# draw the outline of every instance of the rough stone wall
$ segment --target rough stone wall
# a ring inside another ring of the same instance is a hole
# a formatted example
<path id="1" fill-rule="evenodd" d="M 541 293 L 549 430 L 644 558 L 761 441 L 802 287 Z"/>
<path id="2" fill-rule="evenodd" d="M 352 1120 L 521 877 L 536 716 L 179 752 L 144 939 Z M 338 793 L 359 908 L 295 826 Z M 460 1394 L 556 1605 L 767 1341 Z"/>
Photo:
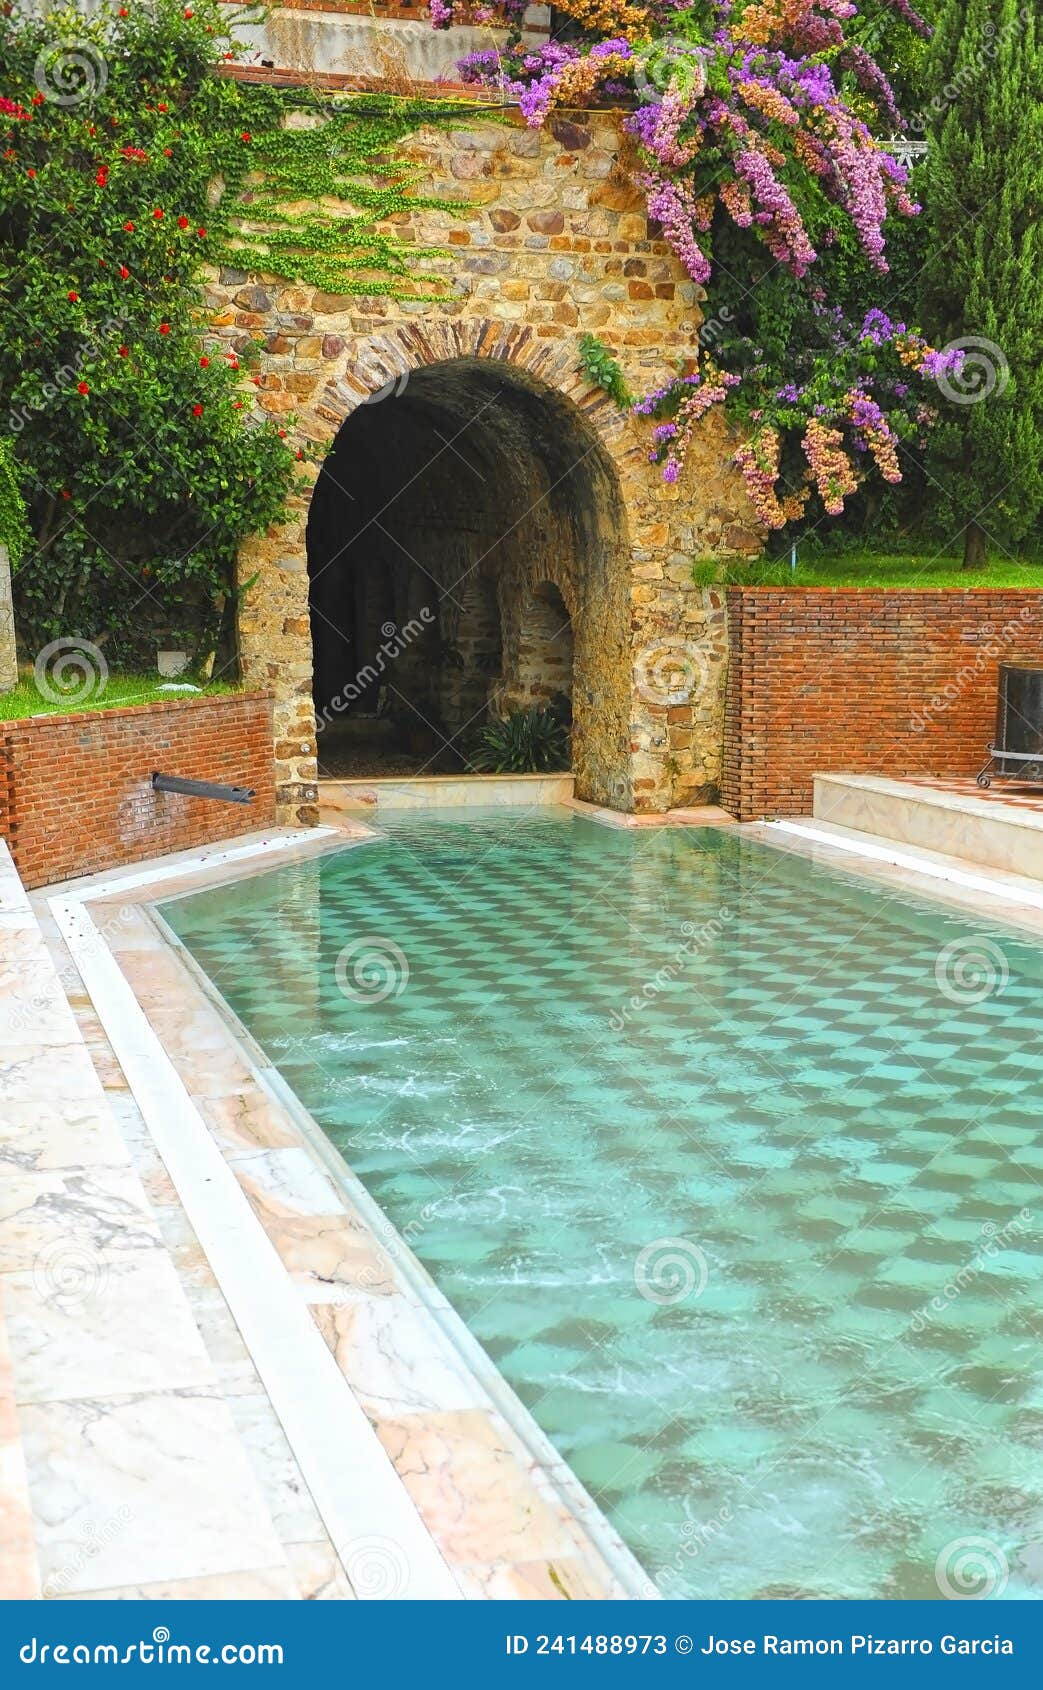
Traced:
<path id="1" fill-rule="evenodd" d="M 733 588 L 727 592 L 731 639 L 723 802 L 743 821 L 773 814 L 811 814 L 814 773 L 870 773 L 893 777 L 974 775 L 982 768 L 994 728 L 999 663 L 1043 660 L 1043 594 L 1013 590 L 878 591 L 851 589 Z"/>
<path id="2" fill-rule="evenodd" d="M 326 446 L 354 409 L 415 371 L 465 357 L 498 368 L 563 406 L 603 462 L 601 510 L 576 513 L 594 538 L 600 602 L 571 605 L 565 580 L 556 580 L 573 620 L 577 665 L 584 663 L 590 696 L 580 794 L 622 809 L 661 810 L 706 792 L 720 780 L 726 626 L 721 600 L 692 585 L 692 561 L 709 553 L 755 553 L 760 543 L 721 421 L 707 418 L 682 481 L 668 486 L 648 460 L 650 425 L 621 412 L 577 370 L 578 337 L 589 330 L 615 352 L 634 391 L 661 383 L 693 347 L 700 324 L 700 293 L 648 225 L 640 196 L 627 182 L 620 157 L 626 142 L 613 114 L 561 117 L 545 133 L 490 119 L 476 108 L 474 125 L 451 134 L 421 130 L 406 150 L 423 167 L 426 190 L 470 203 L 464 214 L 421 210 L 398 218 L 392 230 L 402 240 L 448 248 L 434 266 L 445 278 L 445 303 L 337 296 L 226 272 L 209 289 L 213 326 L 231 346 L 258 335 L 264 340 L 257 403 L 300 440 Z M 283 819 L 315 820 L 316 777 L 305 539 L 307 500 L 302 498 L 286 526 L 242 549 L 241 580 L 260 574 L 243 603 L 238 635 L 246 680 L 274 690 L 279 804 Z M 608 572 L 612 545 L 625 549 L 625 568 Z M 555 577 L 544 568 L 530 583 Z"/>
<path id="3" fill-rule="evenodd" d="M 12 600 L 10 560 L 7 546 L 0 542 L 0 693 L 11 691 L 17 685 L 18 677 L 14 618 Z"/>

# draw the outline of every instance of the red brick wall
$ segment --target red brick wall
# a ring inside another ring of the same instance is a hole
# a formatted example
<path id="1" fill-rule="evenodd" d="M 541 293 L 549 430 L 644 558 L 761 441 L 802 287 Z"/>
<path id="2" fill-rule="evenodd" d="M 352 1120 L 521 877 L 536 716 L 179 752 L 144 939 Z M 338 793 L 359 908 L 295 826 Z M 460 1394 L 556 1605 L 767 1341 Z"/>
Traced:
<path id="1" fill-rule="evenodd" d="M 275 810 L 271 699 L 265 694 L 250 693 L 213 698 L 181 698 L 139 706 L 0 723 L 0 834 L 6 837 L 24 884 L 34 887 L 226 838 L 272 824 Z M 152 771 L 255 788 L 256 797 L 250 806 L 235 806 L 151 791 Z"/>
<path id="2" fill-rule="evenodd" d="M 975 774 L 984 765 L 986 745 L 993 736 L 999 661 L 1043 660 L 1043 594 L 1012 590 L 878 591 L 850 589 L 733 588 L 728 591 L 729 655 L 722 804 L 745 821 L 769 814 L 798 815 L 812 811 L 812 773 L 872 773 L 895 777 Z"/>

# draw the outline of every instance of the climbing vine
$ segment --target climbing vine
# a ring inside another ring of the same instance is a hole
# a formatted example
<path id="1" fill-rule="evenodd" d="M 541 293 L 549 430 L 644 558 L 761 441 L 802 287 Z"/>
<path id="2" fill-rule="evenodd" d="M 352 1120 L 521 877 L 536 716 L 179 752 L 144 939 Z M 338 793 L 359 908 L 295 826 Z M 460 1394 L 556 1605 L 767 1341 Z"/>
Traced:
<path id="1" fill-rule="evenodd" d="M 419 124 L 460 122 L 462 109 L 455 103 L 365 95 L 343 98 L 252 84 L 246 54 L 230 33 L 237 16 L 216 0 L 152 0 L 151 4 L 51 11 L 46 17 L 0 14 L 0 422 L 11 440 L 32 537 L 16 573 L 16 608 L 24 647 L 61 635 L 104 637 L 116 662 L 149 656 L 159 633 L 204 646 L 231 630 L 233 563 L 240 541 L 281 519 L 299 480 L 281 394 L 268 393 L 256 369 L 258 331 L 247 317 L 230 346 L 210 334 L 205 282 L 220 267 L 258 271 L 335 293 L 439 298 L 446 284 L 429 268 L 436 251 L 398 242 L 392 221 L 403 212 L 447 202 L 423 194 L 418 171 L 395 150 Z"/>

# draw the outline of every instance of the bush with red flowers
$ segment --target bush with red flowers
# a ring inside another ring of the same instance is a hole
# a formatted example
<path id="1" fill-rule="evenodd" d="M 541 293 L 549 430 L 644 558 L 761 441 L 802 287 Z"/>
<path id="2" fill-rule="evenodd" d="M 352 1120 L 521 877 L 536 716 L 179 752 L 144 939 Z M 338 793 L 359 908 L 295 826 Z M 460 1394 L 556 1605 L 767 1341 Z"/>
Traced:
<path id="1" fill-rule="evenodd" d="M 232 357 L 208 358 L 203 266 L 235 261 L 239 267 L 361 293 L 418 290 L 417 262 L 373 227 L 404 204 L 410 172 L 387 175 L 387 148 L 445 104 L 399 102 L 400 112 L 363 95 L 357 120 L 342 102 L 331 105 L 327 136 L 284 124 L 293 93 L 247 84 L 221 73 L 220 63 L 241 53 L 228 33 L 229 8 L 209 0 L 191 6 L 156 0 L 148 6 L 74 9 L 38 20 L 0 8 L 0 416 L 13 448 L 33 535 L 16 575 L 16 615 L 26 654 L 60 634 L 105 635 L 114 661 L 139 662 L 155 650 L 157 629 L 194 630 L 203 656 L 220 616 L 231 626 L 233 564 L 240 542 L 279 520 L 300 474 L 295 453 L 264 410 L 264 394 L 248 383 L 254 342 L 246 332 Z M 249 235 L 241 229 L 247 175 L 252 187 L 264 179 L 268 223 L 251 204 Z M 323 207 L 350 180 L 355 216 L 333 219 Z M 300 201 L 312 199 L 315 213 L 300 215 Z"/>

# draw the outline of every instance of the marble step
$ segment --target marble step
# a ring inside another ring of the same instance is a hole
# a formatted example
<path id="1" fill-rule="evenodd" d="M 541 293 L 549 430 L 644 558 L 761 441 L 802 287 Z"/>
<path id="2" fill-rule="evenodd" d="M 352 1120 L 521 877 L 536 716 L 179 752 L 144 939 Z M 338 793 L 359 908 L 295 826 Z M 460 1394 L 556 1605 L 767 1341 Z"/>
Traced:
<path id="1" fill-rule="evenodd" d="M 1006 804 L 999 795 L 987 797 L 917 782 L 859 775 L 815 775 L 813 819 L 914 848 L 943 854 L 980 867 L 1043 881 L 1043 810 L 1012 802 Z"/>

